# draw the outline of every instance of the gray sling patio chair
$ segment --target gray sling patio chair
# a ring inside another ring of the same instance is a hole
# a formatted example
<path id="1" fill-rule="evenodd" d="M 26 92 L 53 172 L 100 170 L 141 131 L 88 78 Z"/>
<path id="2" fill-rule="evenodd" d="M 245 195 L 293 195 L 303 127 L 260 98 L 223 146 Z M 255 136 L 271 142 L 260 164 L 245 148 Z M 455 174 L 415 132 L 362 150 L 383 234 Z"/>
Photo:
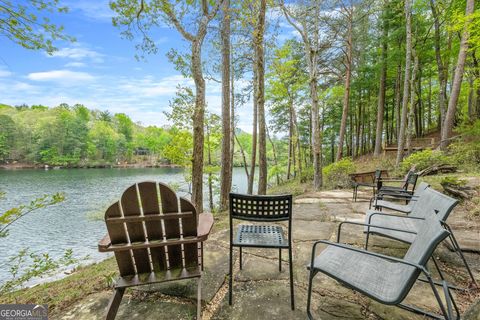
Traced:
<path id="1" fill-rule="evenodd" d="M 412 195 L 394 194 L 389 194 L 377 195 L 371 198 L 369 209 L 373 206 L 375 210 L 389 209 L 407 214 L 411 212 L 416 202 L 421 195 L 424 190 L 429 187 L 429 183 L 421 182 Z M 388 201 L 387 199 L 392 200 L 401 200 L 408 201 L 408 204 L 401 204 L 397 202 Z"/>
<path id="2" fill-rule="evenodd" d="M 412 205 L 411 210 L 407 215 L 391 213 L 380 212 L 369 210 L 366 215 L 366 222 L 369 226 L 365 227 L 366 237 L 365 247 L 367 250 L 370 235 L 377 235 L 411 244 L 415 239 L 415 235 L 411 233 L 400 232 L 392 229 L 397 228 L 416 232 L 421 228 L 422 222 L 430 213 L 437 213 L 435 215 L 445 229 L 449 230 L 449 238 L 455 251 L 458 253 L 465 266 L 472 281 L 472 284 L 476 286 L 476 281 L 457 241 L 453 232 L 446 221 L 452 211 L 458 203 L 457 200 L 428 187 L 423 190 L 420 195 Z M 433 260 L 442 280 L 443 276 L 434 258 Z M 374 227 L 376 226 L 387 227 L 387 229 Z M 390 209 L 396 210 L 391 205 Z"/>
<path id="3" fill-rule="evenodd" d="M 292 247 L 292 205 L 293 207 L 292 195 L 256 196 L 230 193 L 229 205 L 230 215 L 229 224 L 230 222 L 230 251 L 229 274 L 229 305 L 232 305 L 233 277 L 233 247 L 239 247 L 239 261 L 240 269 L 242 269 L 242 247 L 255 248 L 270 248 L 279 250 L 279 271 L 281 271 L 282 263 L 281 257 L 282 249 L 287 249 L 289 256 L 290 296 L 291 310 L 295 310 L 294 301 L 293 268 Z M 242 224 L 238 226 L 235 239 L 233 229 L 233 219 L 238 220 L 257 222 L 273 222 L 288 221 L 288 238 L 285 239 L 283 228 L 278 225 L 274 225 Z"/>
<path id="4" fill-rule="evenodd" d="M 111 205 L 105 213 L 105 221 L 108 233 L 98 244 L 99 252 L 114 252 L 120 275 L 115 285 L 115 292 L 109 304 L 106 316 L 108 320 L 114 319 L 126 289 L 130 287 L 194 278 L 198 279 L 197 308 L 197 320 L 201 315 L 201 280 L 203 265 L 203 243 L 207 238 L 213 225 L 213 216 L 207 213 L 197 214 L 196 209 L 189 200 L 182 198 L 178 199 L 174 191 L 164 184 L 152 182 L 142 182 L 131 186 L 124 192 L 120 200 Z"/>
<path id="5" fill-rule="evenodd" d="M 409 231 L 405 232 L 416 234 L 415 239 L 402 259 L 369 251 L 340 243 L 338 237 L 336 242 L 321 240 L 315 242 L 312 249 L 311 260 L 309 266 L 309 281 L 307 301 L 307 314 L 309 319 L 313 319 L 310 309 L 311 304 L 313 280 L 316 275 L 320 272 L 336 280 L 343 285 L 367 296 L 383 304 L 397 306 L 412 312 L 440 319 L 460 319 L 459 311 L 446 282 L 443 286 L 443 294 L 447 304 L 444 304 L 428 270 L 427 263 L 438 244 L 448 236 L 449 232 L 443 228 L 433 213 L 423 221 L 417 233 Z M 441 315 L 430 313 L 417 307 L 402 303 L 421 274 L 425 275 L 441 311 Z M 341 231 L 341 226 L 345 224 L 364 226 L 364 223 L 345 221 L 339 227 L 339 236 Z M 316 252 L 318 244 L 327 244 L 326 248 L 317 256 Z"/>

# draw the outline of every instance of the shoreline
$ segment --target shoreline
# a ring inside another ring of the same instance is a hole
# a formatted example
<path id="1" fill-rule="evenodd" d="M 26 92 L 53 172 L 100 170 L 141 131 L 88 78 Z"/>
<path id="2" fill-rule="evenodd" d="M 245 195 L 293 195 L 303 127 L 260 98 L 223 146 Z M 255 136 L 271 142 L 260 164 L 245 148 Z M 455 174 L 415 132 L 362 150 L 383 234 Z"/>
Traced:
<path id="1" fill-rule="evenodd" d="M 39 164 L 17 163 L 10 164 L 0 164 L 0 170 L 11 170 L 34 169 L 50 170 L 67 169 L 108 169 L 119 168 L 123 169 L 136 168 L 183 168 L 182 166 L 174 164 L 151 164 L 135 163 L 113 164 L 93 164 L 77 165 L 57 166 L 53 166 L 46 164 Z"/>

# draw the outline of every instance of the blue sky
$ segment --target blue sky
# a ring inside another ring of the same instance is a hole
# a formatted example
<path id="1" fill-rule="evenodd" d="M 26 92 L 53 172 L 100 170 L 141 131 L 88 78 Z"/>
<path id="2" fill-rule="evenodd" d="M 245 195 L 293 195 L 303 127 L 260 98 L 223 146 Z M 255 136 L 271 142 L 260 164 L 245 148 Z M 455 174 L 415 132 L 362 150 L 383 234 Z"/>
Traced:
<path id="1" fill-rule="evenodd" d="M 159 50 L 158 54 L 147 56 L 147 61 L 136 61 L 135 56 L 135 43 L 121 38 L 119 29 L 113 27 L 111 21 L 112 13 L 108 5 L 108 0 L 86 1 L 65 0 L 61 2 L 69 7 L 70 13 L 52 16 L 52 20 L 63 25 L 66 33 L 78 39 L 75 43 L 56 43 L 59 50 L 52 57 L 43 52 L 27 50 L 10 42 L 5 37 L 0 37 L 0 102 L 11 105 L 26 104 L 41 104 L 53 107 L 63 102 L 70 104 L 80 103 L 90 108 L 109 110 L 114 113 L 122 112 L 127 114 L 135 121 L 147 125 L 162 125 L 167 124 L 163 111 L 170 109 L 168 102 L 174 95 L 177 85 L 193 85 L 193 80 L 183 78 L 164 55 L 172 48 L 185 51 L 187 45 L 176 31 L 167 27 L 159 27 L 155 34 Z M 208 110 L 220 115 L 221 89 L 219 83 L 207 82 L 207 96 Z M 251 132 L 251 103 L 247 103 L 238 112 L 239 119 L 238 126 L 246 131 Z"/>

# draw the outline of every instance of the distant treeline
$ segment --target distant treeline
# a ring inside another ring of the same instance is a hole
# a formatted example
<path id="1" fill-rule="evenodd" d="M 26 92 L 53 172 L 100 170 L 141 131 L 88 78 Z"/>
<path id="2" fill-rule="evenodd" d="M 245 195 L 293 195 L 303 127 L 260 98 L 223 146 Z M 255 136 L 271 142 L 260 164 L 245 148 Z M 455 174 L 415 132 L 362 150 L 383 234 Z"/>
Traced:
<path id="1" fill-rule="evenodd" d="M 170 127 L 143 126 L 132 121 L 128 115 L 122 113 L 112 114 L 107 111 L 91 110 L 80 104 L 72 105 L 63 104 L 52 108 L 40 105 L 24 105 L 12 107 L 7 105 L 0 105 L 0 163 L 6 164 L 16 162 L 28 164 L 45 164 L 57 166 L 91 166 L 114 165 L 129 163 L 140 163 L 151 165 L 171 164 L 185 166 L 191 161 L 192 136 L 188 130 Z M 242 140 L 251 140 L 251 135 L 241 132 Z"/>

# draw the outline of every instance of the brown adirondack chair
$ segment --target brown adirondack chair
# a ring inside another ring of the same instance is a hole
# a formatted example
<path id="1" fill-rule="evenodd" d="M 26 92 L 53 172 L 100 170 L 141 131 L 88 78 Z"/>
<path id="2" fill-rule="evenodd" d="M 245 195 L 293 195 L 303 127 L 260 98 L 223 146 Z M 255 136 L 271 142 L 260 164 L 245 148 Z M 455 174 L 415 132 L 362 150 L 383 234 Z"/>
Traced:
<path id="1" fill-rule="evenodd" d="M 114 252 L 115 257 L 118 265 L 120 276 L 116 282 L 114 295 L 109 304 L 105 319 L 114 319 L 126 288 L 136 286 L 193 278 L 198 278 L 197 311 L 197 320 L 201 317 L 201 278 L 203 267 L 203 243 L 207 238 L 213 225 L 213 215 L 206 213 L 198 215 L 195 208 L 191 202 L 183 198 L 178 199 L 174 191 L 164 184 L 152 182 L 142 182 L 131 186 L 124 192 L 120 200 L 109 207 L 105 214 L 105 218 L 108 234 L 98 243 L 99 252 Z"/>

